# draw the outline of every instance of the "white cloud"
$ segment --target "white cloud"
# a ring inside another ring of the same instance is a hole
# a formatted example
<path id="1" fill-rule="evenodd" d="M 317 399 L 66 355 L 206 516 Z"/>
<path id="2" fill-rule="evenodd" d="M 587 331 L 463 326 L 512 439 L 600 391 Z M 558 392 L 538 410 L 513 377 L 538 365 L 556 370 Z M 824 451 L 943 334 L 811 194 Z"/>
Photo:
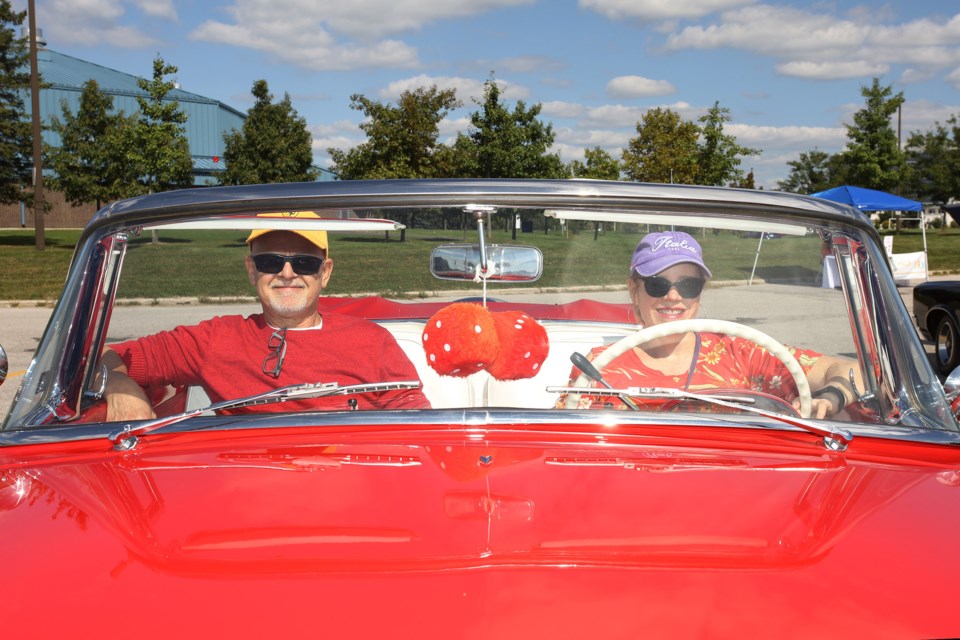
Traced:
<path id="1" fill-rule="evenodd" d="M 536 0 L 472 0 L 468 3 L 461 0 L 433 0 L 426 2 L 419 0 L 354 0 L 347 2 L 340 0 L 236 0 L 228 10 L 240 21 L 247 17 L 259 20 L 276 20 L 278 16 L 296 16 L 295 22 L 302 24 L 327 24 L 331 30 L 353 38 L 380 38 L 387 35 L 417 30 L 431 23 L 443 20 L 469 17 L 497 9 L 531 4 Z"/>
<path id="2" fill-rule="evenodd" d="M 901 109 L 902 119 L 901 130 L 905 141 L 909 132 L 930 130 L 936 122 L 943 124 L 952 116 L 960 113 L 960 104 L 946 104 L 917 99 L 907 99 L 903 104 Z"/>
<path id="3" fill-rule="evenodd" d="M 579 117 L 586 112 L 586 108 L 580 104 L 561 101 L 551 101 L 542 103 L 542 114 L 548 117 L 566 119 Z"/>
<path id="4" fill-rule="evenodd" d="M 669 82 L 665 80 L 656 80 L 634 75 L 615 77 L 607 83 L 606 90 L 609 95 L 618 98 L 631 98 L 655 96 L 668 95 L 676 92 L 676 88 Z"/>
<path id="5" fill-rule="evenodd" d="M 328 125 L 312 125 L 308 127 L 312 137 L 312 149 L 316 156 L 326 157 L 328 148 L 347 150 L 365 141 L 366 137 L 357 124 L 346 120 L 341 120 Z"/>
<path id="6" fill-rule="evenodd" d="M 529 55 L 504 58 L 495 63 L 486 66 L 493 69 L 514 73 L 555 72 L 561 71 L 567 67 L 566 63 L 557 59 L 544 56 Z"/>
<path id="7" fill-rule="evenodd" d="M 953 86 L 958 89 L 960 89 L 960 67 L 952 71 L 947 75 L 945 79 Z"/>
<path id="8" fill-rule="evenodd" d="M 239 25 L 229 25 L 213 21 L 208 21 L 202 24 L 189 35 L 191 39 L 255 49 L 269 54 L 278 61 L 316 71 L 327 70 L 349 70 L 367 67 L 394 68 L 414 67 L 419 63 L 416 51 L 403 42 L 392 40 L 360 44 L 337 42 L 331 34 L 319 28 L 315 31 L 304 29 L 300 24 L 275 22 L 251 28 Z"/>
<path id="9" fill-rule="evenodd" d="M 223 10 L 233 18 L 232 22 L 206 21 L 190 34 L 191 39 L 249 48 L 269 53 L 277 60 L 313 70 L 348 70 L 371 67 L 386 68 L 409 68 L 419 65 L 417 50 L 403 42 L 386 36 L 413 31 L 440 20 L 462 18 L 500 8 L 529 4 L 532 0 L 474 0 L 468 3 L 460 0 L 434 0 L 428 3 L 420 0 L 355 0 L 351 2 L 340 0 L 235 0 Z"/>
<path id="10" fill-rule="evenodd" d="M 423 74 L 391 82 L 377 93 L 383 99 L 396 100 L 402 92 L 435 85 L 441 89 L 456 89 L 458 99 L 464 102 L 466 107 L 470 105 L 473 99 L 482 100 L 484 93 L 484 81 L 472 78 L 437 76 L 431 76 Z M 501 99 L 512 100 L 527 99 L 531 92 L 525 87 L 500 79 L 495 80 L 500 89 Z"/>
<path id="11" fill-rule="evenodd" d="M 471 125 L 469 117 L 453 118 L 447 117 L 438 124 L 440 139 L 446 143 L 451 143 L 456 137 L 458 133 L 466 133 Z"/>
<path id="12" fill-rule="evenodd" d="M 753 3 L 756 0 L 579 0 L 579 6 L 596 12 L 612 20 L 632 19 L 649 22 L 685 18 L 698 18 L 713 13 Z"/>
<path id="13" fill-rule="evenodd" d="M 176 22 L 178 18 L 172 0 L 134 0 L 134 4 L 138 6 L 143 12 L 150 16 L 170 19 Z"/>
<path id="14" fill-rule="evenodd" d="M 557 144 L 572 148 L 576 148 L 581 151 L 574 157 L 561 156 L 567 161 L 582 158 L 583 149 L 599 147 L 618 158 L 630 138 L 636 135 L 634 131 L 608 129 L 586 129 L 578 127 L 576 128 L 563 128 L 555 130 Z"/>
<path id="15" fill-rule="evenodd" d="M 75 44 L 92 46 L 106 44 L 128 49 L 153 47 L 159 44 L 158 40 L 135 27 L 120 23 L 125 16 L 124 2 L 120 0 L 50 0 L 38 4 L 37 11 L 38 26 L 43 29 L 45 38 L 52 48 L 63 45 Z"/>
<path id="16" fill-rule="evenodd" d="M 668 36 L 665 46 L 666 50 L 735 48 L 780 59 L 777 69 L 781 74 L 804 78 L 832 79 L 885 74 L 892 64 L 905 64 L 940 69 L 960 63 L 960 13 L 945 22 L 924 18 L 900 24 L 889 25 L 879 24 L 879 15 L 872 21 L 839 18 L 826 13 L 815 13 L 787 6 L 757 5 L 723 13 L 715 24 L 690 26 Z"/>
<path id="17" fill-rule="evenodd" d="M 931 79 L 935 74 L 932 70 L 926 70 L 922 71 L 912 68 L 908 68 L 903 70 L 900 77 L 900 82 L 903 84 L 912 84 L 924 82 Z"/>
<path id="18" fill-rule="evenodd" d="M 636 124 L 647 111 L 647 107 L 633 107 L 622 105 L 603 105 L 601 106 L 588 108 L 586 113 L 580 121 L 580 126 L 591 128 L 626 128 L 635 129 Z"/>
<path id="19" fill-rule="evenodd" d="M 777 65 L 776 69 L 780 74 L 797 78 L 831 80 L 885 75 L 890 69 L 889 64 L 873 63 L 863 60 L 850 61 L 813 62 L 807 61 L 795 61 Z"/>
<path id="20" fill-rule="evenodd" d="M 733 123 L 727 123 L 724 128 L 725 133 L 732 135 L 736 138 L 738 143 L 747 146 L 762 148 L 766 151 L 800 146 L 802 150 L 808 150 L 815 147 L 826 150 L 843 148 L 846 141 L 846 127 L 774 126 L 769 126 Z"/>

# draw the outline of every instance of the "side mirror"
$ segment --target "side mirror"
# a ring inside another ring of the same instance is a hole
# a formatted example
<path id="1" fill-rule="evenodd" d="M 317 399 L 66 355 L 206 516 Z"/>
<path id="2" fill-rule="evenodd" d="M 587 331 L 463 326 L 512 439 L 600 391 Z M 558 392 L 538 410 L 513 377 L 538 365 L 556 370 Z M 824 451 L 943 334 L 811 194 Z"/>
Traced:
<path id="1" fill-rule="evenodd" d="M 8 372 L 8 360 L 7 355 L 5 351 L 1 345 L 0 348 L 0 385 L 4 382 L 7 376 Z"/>
<path id="2" fill-rule="evenodd" d="M 946 398 L 950 404 L 955 416 L 960 420 L 960 366 L 951 372 L 943 383 L 943 387 Z"/>
<path id="3" fill-rule="evenodd" d="M 543 255 L 537 247 L 506 245 L 490 245 L 485 248 L 488 268 L 487 282 L 533 282 L 541 277 L 543 269 Z M 477 269 L 481 262 L 480 246 L 468 244 L 451 244 L 439 246 L 433 249 L 430 259 L 430 271 L 437 279 L 452 280 L 473 280 L 477 274 Z"/>

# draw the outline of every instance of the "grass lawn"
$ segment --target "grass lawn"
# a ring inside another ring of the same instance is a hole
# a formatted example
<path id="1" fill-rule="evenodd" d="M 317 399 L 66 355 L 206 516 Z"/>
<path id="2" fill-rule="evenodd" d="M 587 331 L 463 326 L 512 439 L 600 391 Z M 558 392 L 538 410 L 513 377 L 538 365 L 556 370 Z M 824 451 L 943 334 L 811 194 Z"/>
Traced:
<path id="1" fill-rule="evenodd" d="M 253 296 L 241 262 L 246 253 L 245 234 L 233 232 L 170 232 L 161 233 L 159 244 L 151 244 L 149 236 L 133 241 L 126 257 L 120 297 L 137 298 Z M 464 241 L 461 231 L 407 230 L 405 242 L 399 242 L 399 231 L 386 234 L 331 234 L 334 273 L 326 293 L 330 295 L 374 293 L 397 297 L 416 292 L 474 288 L 473 283 L 435 280 L 428 272 L 430 250 L 439 243 Z M 516 243 L 539 246 L 545 257 L 545 275 L 530 287 L 562 287 L 624 284 L 632 251 L 642 232 L 608 232 L 595 239 L 592 230 L 564 237 L 558 232 L 538 232 L 519 234 Z M 0 300 L 55 300 L 60 294 L 79 231 L 47 230 L 45 252 L 35 251 L 33 230 L 0 231 Z M 810 244 L 819 242 L 814 236 L 802 238 L 781 238 L 765 241 L 757 264 L 757 277 L 812 277 L 817 272 L 819 251 Z M 716 279 L 739 280 L 749 278 L 758 242 L 729 234 L 696 233 Z M 960 230 L 932 231 L 927 232 L 930 269 L 934 271 L 957 272 L 960 267 Z M 921 232 L 909 229 L 896 236 L 893 249 L 897 253 L 922 250 Z M 511 243 L 510 233 L 494 229 L 491 242 Z M 467 242 L 475 242 L 475 232 L 469 232 Z M 727 250 L 737 245 L 733 254 Z"/>

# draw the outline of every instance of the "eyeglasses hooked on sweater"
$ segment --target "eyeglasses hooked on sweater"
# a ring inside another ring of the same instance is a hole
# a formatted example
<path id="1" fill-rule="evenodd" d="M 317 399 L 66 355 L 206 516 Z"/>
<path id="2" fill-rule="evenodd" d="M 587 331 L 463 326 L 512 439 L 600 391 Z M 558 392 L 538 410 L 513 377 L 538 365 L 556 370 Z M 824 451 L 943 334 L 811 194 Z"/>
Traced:
<path id="1" fill-rule="evenodd" d="M 262 365 L 262 369 L 263 373 L 274 378 L 278 378 L 285 358 L 286 346 L 285 336 L 287 331 L 286 327 L 273 331 L 268 341 L 268 347 L 271 351 L 265 358 Z"/>
<path id="2" fill-rule="evenodd" d="M 284 270 L 285 265 L 288 261 L 296 275 L 314 275 L 318 274 L 325 259 L 309 255 L 287 255 L 268 253 L 264 253 L 251 256 L 258 272 L 269 274 L 277 274 Z"/>
<path id="3" fill-rule="evenodd" d="M 661 298 L 667 295 L 672 288 L 675 288 L 681 297 L 687 299 L 696 298 L 701 294 L 705 284 L 704 278 L 688 277 L 681 278 L 676 281 L 671 281 L 663 276 L 653 276 L 642 278 L 645 292 L 651 297 L 656 298 Z"/>

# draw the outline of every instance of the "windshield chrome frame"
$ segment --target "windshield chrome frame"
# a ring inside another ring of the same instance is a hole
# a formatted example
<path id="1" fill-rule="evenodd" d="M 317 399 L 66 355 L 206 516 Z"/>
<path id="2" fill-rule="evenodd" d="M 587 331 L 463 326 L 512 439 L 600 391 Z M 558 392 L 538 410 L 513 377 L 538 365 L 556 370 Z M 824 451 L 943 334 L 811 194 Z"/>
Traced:
<path id="1" fill-rule="evenodd" d="M 902 327 L 908 317 L 899 296 L 881 251 L 880 237 L 865 215 L 847 206 L 793 194 L 675 185 L 652 185 L 575 180 L 561 181 L 412 180 L 408 181 L 354 181 L 193 189 L 150 195 L 111 204 L 98 212 L 81 235 L 62 295 L 2 428 L 15 431 L 75 418 L 85 389 L 91 385 L 109 321 L 128 234 L 148 225 L 297 209 L 384 209 L 417 206 L 465 207 L 477 204 L 494 208 L 582 209 L 593 211 L 636 211 L 649 214 L 722 216 L 736 214 L 758 221 L 774 218 L 783 223 L 841 229 L 866 240 L 862 262 L 851 265 L 857 281 L 844 282 L 852 297 L 858 289 L 869 303 L 865 319 L 877 350 L 866 349 L 868 360 L 882 373 L 874 386 L 864 392 L 883 394 L 899 415 L 920 429 L 937 428 L 954 435 L 958 429 L 956 422 L 938 427 L 911 409 L 919 393 L 901 375 L 927 390 L 930 371 L 914 362 L 923 351 L 918 336 L 890 332 L 890 327 Z M 593 411 L 575 421 L 595 423 L 602 419 Z M 553 412 L 552 420 L 571 421 L 571 412 Z M 417 412 L 417 422 L 433 423 L 427 412 Z M 869 425 L 850 424 L 854 431 L 873 430 Z M 504 416 L 527 414 L 504 409 Z M 934 403 L 944 395 L 932 389 Z M 342 422 L 340 414 L 329 417 Z"/>

